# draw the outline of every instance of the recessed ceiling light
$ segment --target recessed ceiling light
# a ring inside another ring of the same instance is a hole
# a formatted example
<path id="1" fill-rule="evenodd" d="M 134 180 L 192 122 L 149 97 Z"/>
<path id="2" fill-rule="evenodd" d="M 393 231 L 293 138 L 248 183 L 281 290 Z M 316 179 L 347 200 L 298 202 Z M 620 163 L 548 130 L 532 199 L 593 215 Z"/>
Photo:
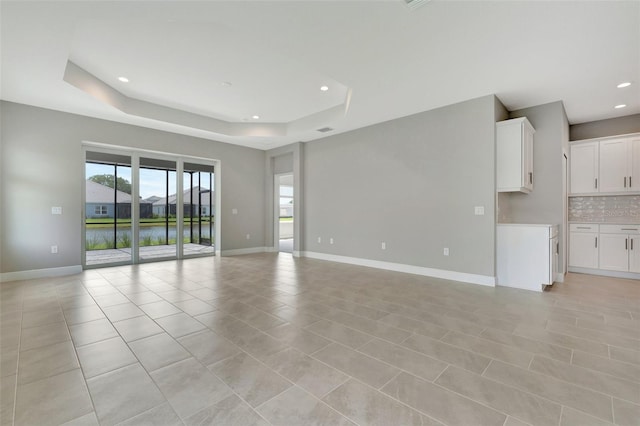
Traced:
<path id="1" fill-rule="evenodd" d="M 119 77 L 118 76 L 118 80 L 124 83 L 128 83 L 129 81 L 129 79 L 123 76 Z"/>
<path id="2" fill-rule="evenodd" d="M 324 85 L 320 87 L 320 90 L 324 92 L 328 91 L 329 89 L 329 87 L 325 85 Z"/>
<path id="3" fill-rule="evenodd" d="M 258 120 L 260 117 L 258 115 L 254 115 L 251 117 L 255 120 Z"/>
<path id="4" fill-rule="evenodd" d="M 629 86 L 632 84 L 629 82 L 624 82 L 619 84 L 618 83 L 617 88 L 624 88 Z"/>
<path id="5" fill-rule="evenodd" d="M 618 109 L 619 109 L 623 108 L 627 106 L 626 104 L 621 104 L 617 105 L 613 108 Z"/>

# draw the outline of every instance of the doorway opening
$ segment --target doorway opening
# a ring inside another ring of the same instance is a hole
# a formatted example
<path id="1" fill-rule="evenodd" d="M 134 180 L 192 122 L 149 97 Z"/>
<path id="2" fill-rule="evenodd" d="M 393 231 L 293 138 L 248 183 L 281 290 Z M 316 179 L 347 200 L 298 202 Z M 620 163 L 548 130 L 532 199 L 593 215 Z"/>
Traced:
<path id="1" fill-rule="evenodd" d="M 289 173 L 285 174 L 279 174 L 275 175 L 275 194 L 276 214 L 274 215 L 275 221 L 274 225 L 276 248 L 278 252 L 293 253 L 294 247 L 294 197 L 293 174 Z"/>

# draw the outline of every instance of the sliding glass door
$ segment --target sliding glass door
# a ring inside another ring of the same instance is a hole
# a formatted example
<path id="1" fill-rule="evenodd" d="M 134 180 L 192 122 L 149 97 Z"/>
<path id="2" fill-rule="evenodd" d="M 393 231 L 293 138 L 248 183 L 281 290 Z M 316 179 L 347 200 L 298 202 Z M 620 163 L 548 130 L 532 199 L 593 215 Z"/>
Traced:
<path id="1" fill-rule="evenodd" d="M 139 220 L 138 233 L 139 249 L 138 254 L 141 261 L 156 259 L 168 259 L 175 258 L 177 254 L 177 240 L 176 193 L 177 183 L 176 162 L 144 157 L 139 158 Z"/>
<path id="2" fill-rule="evenodd" d="M 214 253 L 215 205 L 214 166 L 192 163 L 184 163 L 183 185 L 184 217 L 184 256 L 190 256 Z"/>
<path id="3" fill-rule="evenodd" d="M 85 243 L 86 265 L 91 265 L 130 263 L 132 258 L 132 231 L 131 158 L 127 156 L 88 152 L 85 167 Z"/>
<path id="4" fill-rule="evenodd" d="M 186 160 L 168 155 L 152 155 L 133 153 L 129 155 L 117 154 L 118 150 L 97 150 L 86 149 L 85 176 L 84 265 L 90 267 L 136 263 L 215 254 L 216 228 L 215 216 L 216 206 L 215 178 L 213 162 Z"/>

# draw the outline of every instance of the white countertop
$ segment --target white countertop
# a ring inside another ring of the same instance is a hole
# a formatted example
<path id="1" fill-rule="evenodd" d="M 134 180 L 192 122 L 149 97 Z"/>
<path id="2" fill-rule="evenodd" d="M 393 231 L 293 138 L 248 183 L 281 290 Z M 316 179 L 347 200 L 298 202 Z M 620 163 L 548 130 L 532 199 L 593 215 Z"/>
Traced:
<path id="1" fill-rule="evenodd" d="M 497 226 L 518 226 L 537 227 L 549 227 L 556 226 L 558 225 L 548 224 L 534 224 L 514 223 L 497 223 Z"/>
<path id="2" fill-rule="evenodd" d="M 601 221 L 570 221 L 567 223 L 572 224 L 599 224 L 610 225 L 608 224 L 615 225 L 635 225 L 640 223 L 640 221 L 636 220 L 637 221 L 618 221 L 620 222 L 613 221 L 609 221 L 605 222 Z"/>

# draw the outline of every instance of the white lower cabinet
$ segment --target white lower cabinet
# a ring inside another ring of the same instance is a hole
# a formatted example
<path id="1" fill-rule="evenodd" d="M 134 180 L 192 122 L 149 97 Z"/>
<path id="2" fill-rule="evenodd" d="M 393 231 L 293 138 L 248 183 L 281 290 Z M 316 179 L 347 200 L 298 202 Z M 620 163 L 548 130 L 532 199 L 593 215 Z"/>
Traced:
<path id="1" fill-rule="evenodd" d="M 578 268 L 596 269 L 608 271 L 640 273 L 640 225 L 588 224 L 571 224 L 569 240 L 569 267 Z"/>
<path id="2" fill-rule="evenodd" d="M 602 233 L 600 236 L 600 250 L 599 261 L 600 269 L 618 271 L 629 271 L 628 247 L 629 245 L 627 235 Z"/>
<path id="3" fill-rule="evenodd" d="M 636 235 L 631 237 L 631 243 L 629 255 L 629 272 L 640 273 L 640 236 Z"/>
<path id="4" fill-rule="evenodd" d="M 546 286 L 553 284 L 557 273 L 558 255 L 558 225 L 529 224 L 498 224 L 496 228 L 497 285 L 506 286 L 542 292 Z"/>
<path id="5" fill-rule="evenodd" d="M 598 260 L 598 239 L 599 225 L 595 224 L 570 224 L 569 247 L 569 266 L 596 269 L 599 267 Z"/>

